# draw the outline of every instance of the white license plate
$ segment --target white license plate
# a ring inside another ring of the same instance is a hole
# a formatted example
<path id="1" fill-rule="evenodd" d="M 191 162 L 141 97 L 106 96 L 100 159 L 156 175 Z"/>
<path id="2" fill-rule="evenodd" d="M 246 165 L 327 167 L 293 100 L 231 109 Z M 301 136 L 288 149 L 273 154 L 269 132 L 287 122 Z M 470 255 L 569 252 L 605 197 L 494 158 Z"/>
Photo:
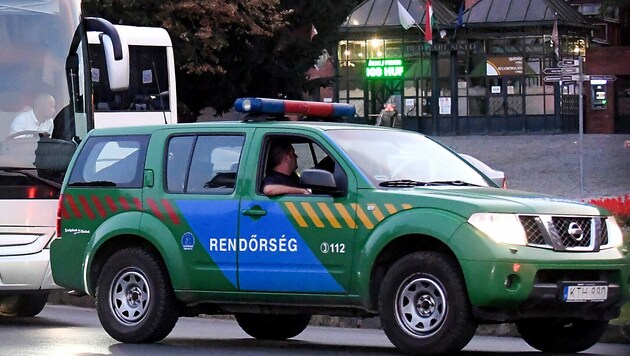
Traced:
<path id="1" fill-rule="evenodd" d="M 603 284 L 591 283 L 577 283 L 575 284 L 565 284 L 563 290 L 563 300 L 566 302 L 597 302 L 606 300 L 608 292 L 608 286 Z"/>

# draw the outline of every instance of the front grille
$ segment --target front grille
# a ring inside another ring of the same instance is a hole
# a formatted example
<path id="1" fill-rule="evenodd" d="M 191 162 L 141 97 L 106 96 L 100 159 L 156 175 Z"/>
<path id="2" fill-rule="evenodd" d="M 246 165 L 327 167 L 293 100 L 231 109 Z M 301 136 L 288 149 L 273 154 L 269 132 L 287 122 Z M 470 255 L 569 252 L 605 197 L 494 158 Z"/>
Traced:
<path id="1" fill-rule="evenodd" d="M 535 245 L 546 245 L 541 229 L 539 227 L 535 216 L 520 216 L 519 218 L 526 234 L 528 244 Z"/>
<path id="2" fill-rule="evenodd" d="M 568 247 L 586 247 L 590 246 L 591 240 L 591 223 L 592 219 L 588 218 L 557 217 L 556 217 L 552 220 L 563 246 Z M 569 231 L 575 231 L 572 235 Z"/>
<path id="3" fill-rule="evenodd" d="M 525 232 L 528 246 L 547 248 L 562 251 L 596 251 L 602 246 L 608 244 L 608 235 L 605 218 L 597 217 L 583 217 L 561 216 L 539 215 L 521 215 L 519 218 Z"/>

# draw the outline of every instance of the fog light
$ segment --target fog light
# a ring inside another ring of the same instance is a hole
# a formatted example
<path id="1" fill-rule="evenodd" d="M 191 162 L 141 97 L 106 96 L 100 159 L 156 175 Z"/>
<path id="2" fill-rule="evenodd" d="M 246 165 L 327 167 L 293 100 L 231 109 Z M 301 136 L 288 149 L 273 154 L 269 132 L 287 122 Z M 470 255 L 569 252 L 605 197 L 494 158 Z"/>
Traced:
<path id="1" fill-rule="evenodd" d="M 504 284 L 507 290 L 513 292 L 519 289 L 521 285 L 521 281 L 520 277 L 516 274 L 511 274 L 506 277 Z"/>

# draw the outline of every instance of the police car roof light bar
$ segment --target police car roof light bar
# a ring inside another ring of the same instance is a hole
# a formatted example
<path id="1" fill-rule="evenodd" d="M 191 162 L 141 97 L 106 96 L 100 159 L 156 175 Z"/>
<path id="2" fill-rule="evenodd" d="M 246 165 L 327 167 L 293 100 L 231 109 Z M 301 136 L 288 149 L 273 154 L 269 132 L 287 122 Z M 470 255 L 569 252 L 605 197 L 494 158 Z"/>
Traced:
<path id="1" fill-rule="evenodd" d="M 309 116 L 326 117 L 353 117 L 356 111 L 353 105 L 342 103 L 331 103 L 308 101 L 287 100 L 264 98 L 238 98 L 235 102 L 234 106 L 236 111 L 244 113 L 259 114 L 301 114 Z"/>

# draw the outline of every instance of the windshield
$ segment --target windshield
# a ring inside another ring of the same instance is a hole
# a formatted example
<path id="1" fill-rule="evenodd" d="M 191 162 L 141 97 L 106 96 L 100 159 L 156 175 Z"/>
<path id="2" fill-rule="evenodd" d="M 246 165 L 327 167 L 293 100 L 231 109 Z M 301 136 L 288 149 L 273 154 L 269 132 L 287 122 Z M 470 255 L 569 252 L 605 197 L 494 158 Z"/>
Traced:
<path id="1" fill-rule="evenodd" d="M 355 130 L 331 130 L 326 133 L 341 147 L 357 166 L 364 175 L 377 187 L 398 187 L 436 185 L 466 185 L 485 186 L 489 185 L 485 178 L 467 164 L 458 156 L 434 141 L 422 135 L 414 133 L 394 130 L 372 130 L 359 129 Z"/>
<path id="2" fill-rule="evenodd" d="M 26 174 L 38 176 L 59 181 L 62 174 L 76 145 L 70 141 L 74 134 L 73 115 L 69 114 L 70 95 L 66 73 L 66 62 L 80 17 L 80 0 L 0 0 L 0 94 L 0 174 L 6 177 L 14 177 L 18 172 L 27 170 Z"/>

